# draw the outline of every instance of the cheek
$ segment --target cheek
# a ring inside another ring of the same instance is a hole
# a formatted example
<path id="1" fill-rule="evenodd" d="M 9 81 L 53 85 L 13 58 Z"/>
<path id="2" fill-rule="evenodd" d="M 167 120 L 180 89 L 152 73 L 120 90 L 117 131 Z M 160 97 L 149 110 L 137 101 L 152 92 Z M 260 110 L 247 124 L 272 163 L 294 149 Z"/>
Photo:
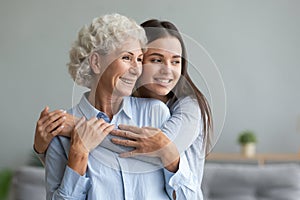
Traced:
<path id="1" fill-rule="evenodd" d="M 173 68 L 173 72 L 177 79 L 179 79 L 181 75 L 181 67 L 179 67 L 174 69 Z"/>
<path id="2" fill-rule="evenodd" d="M 148 82 L 150 81 L 147 81 L 146 77 L 144 73 L 142 73 L 139 78 L 138 80 L 138 84 L 142 86 L 143 85 Z"/>
<path id="3" fill-rule="evenodd" d="M 152 78 L 155 73 L 155 70 L 153 70 L 153 67 L 149 66 L 144 66 L 142 69 L 142 73 L 140 77 L 140 79 L 144 81 L 149 80 Z"/>
<path id="4" fill-rule="evenodd" d="M 139 78 L 142 74 L 143 70 L 143 66 L 142 63 L 139 67 L 138 65 L 138 76 Z"/>
<path id="5" fill-rule="evenodd" d="M 114 79 L 117 79 L 122 76 L 129 71 L 128 70 L 126 67 L 122 66 L 117 66 L 113 68 L 112 68 L 110 72 L 110 76 Z"/>

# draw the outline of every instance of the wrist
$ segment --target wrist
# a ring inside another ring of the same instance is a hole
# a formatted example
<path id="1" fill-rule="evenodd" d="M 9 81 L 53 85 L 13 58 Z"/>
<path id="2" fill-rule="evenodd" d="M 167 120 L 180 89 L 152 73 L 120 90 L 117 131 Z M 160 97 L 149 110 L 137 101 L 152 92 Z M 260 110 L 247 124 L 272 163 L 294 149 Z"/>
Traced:
<path id="1" fill-rule="evenodd" d="M 78 155 L 88 155 L 89 153 L 88 149 L 81 143 L 71 143 L 71 144 L 70 148 L 69 153 L 72 153 Z"/>
<path id="2" fill-rule="evenodd" d="M 164 167 L 168 170 L 174 173 L 178 170 L 179 166 L 180 156 L 175 144 L 171 142 L 170 144 L 165 147 L 162 151 L 160 158 L 162 162 Z"/>
<path id="3" fill-rule="evenodd" d="M 84 144 L 78 135 L 74 132 L 76 130 L 73 130 L 73 132 L 71 136 L 71 143 L 70 150 L 74 151 L 78 153 L 86 154 L 87 153 L 88 155 L 89 151 Z"/>
<path id="4" fill-rule="evenodd" d="M 177 159 L 172 162 L 168 162 L 167 164 L 164 164 L 165 168 L 166 169 L 171 172 L 174 173 L 176 173 L 178 171 L 179 167 L 180 158 Z"/>
<path id="5" fill-rule="evenodd" d="M 77 151 L 77 149 L 70 148 L 69 155 L 69 160 L 77 161 L 81 162 L 88 159 L 88 157 L 89 153 L 87 152 Z"/>
<path id="6" fill-rule="evenodd" d="M 88 158 L 89 153 L 86 151 L 84 152 L 80 150 L 78 152 L 78 149 L 71 146 L 70 150 L 69 151 L 68 162 L 68 166 L 81 175 L 84 175 L 86 171 L 87 168 Z"/>
<path id="7" fill-rule="evenodd" d="M 40 151 L 40 149 L 36 148 L 36 145 L 34 143 L 33 148 L 35 152 L 35 153 L 40 154 L 44 154 L 46 152 L 44 151 Z"/>

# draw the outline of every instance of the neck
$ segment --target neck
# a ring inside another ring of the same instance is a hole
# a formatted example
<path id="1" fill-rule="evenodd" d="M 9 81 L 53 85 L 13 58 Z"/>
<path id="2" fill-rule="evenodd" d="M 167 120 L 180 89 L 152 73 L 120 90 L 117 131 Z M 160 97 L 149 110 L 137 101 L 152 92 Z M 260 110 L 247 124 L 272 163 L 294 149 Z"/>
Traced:
<path id="1" fill-rule="evenodd" d="M 113 115 L 117 113 L 120 108 L 121 104 L 123 100 L 123 97 L 117 97 L 102 90 L 97 90 L 95 91 L 91 91 L 88 98 L 89 102 L 97 109 L 102 112 L 104 112 L 111 120 L 113 117 Z"/>

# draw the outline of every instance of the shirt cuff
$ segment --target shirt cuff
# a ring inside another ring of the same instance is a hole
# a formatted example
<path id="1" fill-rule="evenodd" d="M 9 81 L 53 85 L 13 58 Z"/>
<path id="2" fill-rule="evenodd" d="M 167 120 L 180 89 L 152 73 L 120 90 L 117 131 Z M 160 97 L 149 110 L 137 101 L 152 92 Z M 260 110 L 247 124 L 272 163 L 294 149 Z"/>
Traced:
<path id="1" fill-rule="evenodd" d="M 45 159 L 45 154 L 38 153 L 35 148 L 33 144 L 33 149 L 36 155 L 39 159 L 43 166 L 45 166 L 45 161 L 46 157 Z"/>
<path id="2" fill-rule="evenodd" d="M 186 155 L 183 153 L 180 157 L 179 168 L 177 172 L 175 173 L 173 173 L 169 171 L 166 169 L 164 169 L 165 178 L 166 186 L 167 191 L 170 196 L 170 193 L 172 198 L 173 189 L 175 191 L 182 187 L 186 187 L 193 191 L 196 191 L 198 186 L 197 179 L 194 175 L 190 169 L 189 164 L 187 160 Z"/>
<path id="3" fill-rule="evenodd" d="M 171 178 L 172 178 L 172 175 L 173 177 L 175 173 L 171 172 L 164 168 L 164 176 L 166 185 L 165 186 L 166 191 L 168 195 L 172 200 L 173 198 L 172 199 L 174 189 L 171 187 L 169 183 Z"/>
<path id="4" fill-rule="evenodd" d="M 66 165 L 65 173 L 61 183 L 60 190 L 60 192 L 67 196 L 70 196 L 77 197 L 80 199 L 86 195 L 88 191 L 91 186 L 90 179 L 84 175 L 82 176 L 80 175 L 69 167 L 67 166 Z"/>

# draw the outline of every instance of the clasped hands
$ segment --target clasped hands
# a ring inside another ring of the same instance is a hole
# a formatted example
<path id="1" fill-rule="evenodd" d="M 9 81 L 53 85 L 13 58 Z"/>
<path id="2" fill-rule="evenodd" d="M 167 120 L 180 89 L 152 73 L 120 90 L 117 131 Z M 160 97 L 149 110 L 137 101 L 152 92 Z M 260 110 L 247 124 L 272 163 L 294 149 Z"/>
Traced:
<path id="1" fill-rule="evenodd" d="M 71 145 L 72 149 L 76 149 L 80 153 L 88 153 L 101 143 L 106 136 L 114 129 L 114 125 L 107 123 L 102 119 L 99 120 L 95 117 L 87 120 L 83 117 L 80 119 L 62 110 L 57 110 L 50 112 L 47 106 L 41 113 L 38 121 L 36 125 L 35 139 L 34 143 L 34 147 L 37 153 L 45 153 L 51 141 L 55 136 L 60 135 L 68 137 L 71 137 Z"/>
<path id="2" fill-rule="evenodd" d="M 36 130 L 34 146 L 35 150 L 39 153 L 44 153 L 52 139 L 57 135 L 61 135 L 71 137 L 71 144 L 73 148 L 82 153 L 88 153 L 98 146 L 108 134 L 122 137 L 122 139 L 113 137 L 112 142 L 116 144 L 134 148 L 134 150 L 120 154 L 121 157 L 133 157 L 138 155 L 142 155 L 154 157 L 159 157 L 164 165 L 170 167 L 170 171 L 176 171 L 179 161 L 179 154 L 175 145 L 159 128 L 143 127 L 142 128 L 126 125 L 119 125 L 118 129 L 114 129 L 114 125 L 107 123 L 102 119 L 92 118 L 88 120 L 84 118 L 79 119 L 61 110 L 57 110 L 50 112 L 48 106 L 42 111 L 36 126 Z"/>

